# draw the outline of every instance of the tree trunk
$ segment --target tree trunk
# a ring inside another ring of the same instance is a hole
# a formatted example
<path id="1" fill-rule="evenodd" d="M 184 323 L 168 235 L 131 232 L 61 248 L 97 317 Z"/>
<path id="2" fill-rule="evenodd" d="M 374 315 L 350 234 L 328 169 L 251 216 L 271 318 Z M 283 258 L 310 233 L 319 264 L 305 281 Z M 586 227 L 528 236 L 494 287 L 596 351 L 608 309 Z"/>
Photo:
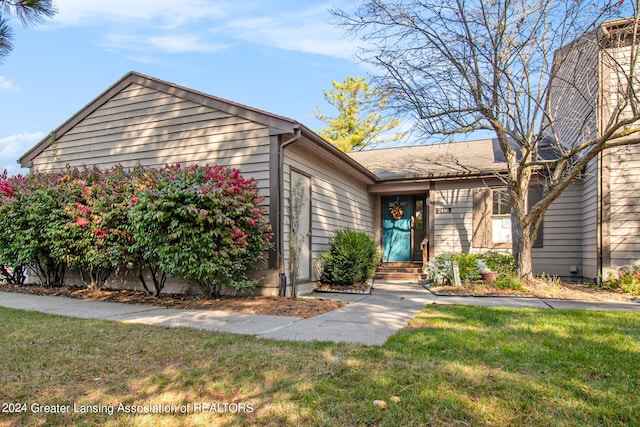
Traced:
<path id="1" fill-rule="evenodd" d="M 512 228 L 512 245 L 513 255 L 515 260 L 517 273 L 520 278 L 525 281 L 530 281 L 533 279 L 532 258 L 532 252 L 533 240 L 530 228 L 522 225 L 521 221 L 518 220 L 518 216 L 514 209 L 511 216 Z"/>

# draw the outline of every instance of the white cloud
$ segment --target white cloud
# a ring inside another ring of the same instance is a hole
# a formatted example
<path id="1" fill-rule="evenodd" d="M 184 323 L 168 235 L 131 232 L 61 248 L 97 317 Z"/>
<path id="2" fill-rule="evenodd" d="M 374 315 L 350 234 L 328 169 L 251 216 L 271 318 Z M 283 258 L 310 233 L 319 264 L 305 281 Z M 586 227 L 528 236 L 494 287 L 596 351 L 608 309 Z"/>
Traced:
<path id="1" fill-rule="evenodd" d="M 142 52 L 152 52 L 163 51 L 167 53 L 208 52 L 218 51 L 226 48 L 230 45 L 209 43 L 198 35 L 176 35 L 148 36 L 117 33 L 108 34 L 103 43 L 105 47 L 119 49 L 124 49 Z M 151 60 L 146 56 L 146 62 Z"/>
<path id="2" fill-rule="evenodd" d="M 274 47 L 281 49 L 349 59 L 353 59 L 358 46 L 354 40 L 344 37 L 344 30 L 334 25 L 335 18 L 328 11 L 335 6 L 329 3 L 323 3 L 296 9 L 292 8 L 285 11 L 279 11 L 275 13 L 255 14 L 251 16 L 235 17 L 225 23 L 224 32 L 232 35 L 236 38 L 253 43 Z"/>
<path id="3" fill-rule="evenodd" d="M 228 45 L 210 43 L 202 39 L 202 37 L 195 35 L 179 35 L 175 36 L 169 35 L 167 36 L 162 36 L 150 37 L 149 41 L 152 46 L 158 49 L 164 50 L 170 53 L 197 52 L 212 52 L 224 49 L 228 47 Z"/>
<path id="4" fill-rule="evenodd" d="M 2 76 L 0 76 L 0 92 L 4 92 L 19 91 L 19 86 L 15 85 L 13 81 L 9 80 Z"/>
<path id="5" fill-rule="evenodd" d="M 6 169 L 11 176 L 18 173 L 25 173 L 29 170 L 19 168 L 17 161 L 22 155 L 46 135 L 42 132 L 33 132 L 35 133 L 22 132 L 22 133 L 0 138 L 0 172 Z"/>
<path id="6" fill-rule="evenodd" d="M 174 28 L 196 20 L 218 18 L 224 16 L 226 5 L 222 2 L 213 2 L 205 0 L 183 0 L 179 1 L 171 0 L 112 0 L 108 1 L 100 0 L 56 0 L 58 12 L 51 21 L 55 24 L 66 26 L 81 26 L 92 25 L 98 22 L 110 21 L 122 23 L 138 23 L 151 22 L 164 28 Z"/>
<path id="7" fill-rule="evenodd" d="M 316 2 L 283 1 L 276 3 L 253 0 L 240 2 L 229 0 L 134 0 L 59 0 L 56 2 L 59 12 L 52 20 L 53 26 L 90 26 L 104 30 L 104 47 L 142 52 L 147 51 L 172 53 L 195 52 L 212 52 L 227 48 L 239 42 L 244 42 L 288 50 L 352 59 L 357 43 L 343 37 L 343 30 L 332 25 L 334 18 L 327 11 L 333 7 L 332 3 Z"/>

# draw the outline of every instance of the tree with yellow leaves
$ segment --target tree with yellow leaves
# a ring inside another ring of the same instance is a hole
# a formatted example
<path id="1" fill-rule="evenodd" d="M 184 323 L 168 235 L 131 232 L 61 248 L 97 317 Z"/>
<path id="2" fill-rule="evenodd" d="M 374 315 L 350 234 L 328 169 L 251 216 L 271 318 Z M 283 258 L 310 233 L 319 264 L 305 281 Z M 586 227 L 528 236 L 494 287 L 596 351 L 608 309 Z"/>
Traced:
<path id="1" fill-rule="evenodd" d="M 327 127 L 319 131 L 319 134 L 343 152 L 358 151 L 376 143 L 395 141 L 403 137 L 404 133 L 391 134 L 388 132 L 400 125 L 399 119 L 383 116 L 380 112 L 386 106 L 388 99 L 387 95 L 383 90 L 370 86 L 363 77 L 348 77 L 341 83 L 332 81 L 333 89 L 324 91 L 325 100 L 338 110 L 338 115 L 334 117 L 329 117 L 323 114 L 319 108 L 315 115 L 316 118 L 326 123 Z"/>

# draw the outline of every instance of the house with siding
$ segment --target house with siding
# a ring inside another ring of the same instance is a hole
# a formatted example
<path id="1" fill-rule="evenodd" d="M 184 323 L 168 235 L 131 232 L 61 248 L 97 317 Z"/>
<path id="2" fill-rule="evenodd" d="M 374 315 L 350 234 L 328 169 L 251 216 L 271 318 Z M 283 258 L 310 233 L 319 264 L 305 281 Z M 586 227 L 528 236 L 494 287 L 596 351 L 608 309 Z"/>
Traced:
<path id="1" fill-rule="evenodd" d="M 444 144 L 342 153 L 311 130 L 296 121 L 131 71 L 23 155 L 19 162 L 33 172 L 87 165 L 160 166 L 167 164 L 218 164 L 238 168 L 244 176 L 256 178 L 274 234 L 273 246 L 266 257 L 260 294 L 277 294 L 288 262 L 288 195 L 293 185 L 303 185 L 306 203 L 301 215 L 302 235 L 306 236 L 300 259 L 299 279 L 310 291 L 319 278 L 316 262 L 334 230 L 346 227 L 367 232 L 376 238 L 386 262 L 419 264 L 447 252 L 509 251 L 511 245 L 509 205 L 500 175 L 507 168 L 497 142 L 491 139 Z M 548 208 L 533 253 L 534 273 L 595 280 L 618 267 L 640 263 L 640 146 L 611 149 L 592 161 L 582 175 Z M 589 103 L 583 93 L 572 93 L 560 85 L 550 89 L 548 104 L 556 114 L 554 131 L 570 133 L 576 141 L 596 135 L 606 117 L 602 94 L 612 85 L 613 74 L 603 66 L 604 53 L 586 46 L 578 59 L 564 62 L 592 74 L 579 76 L 586 82 L 598 82 L 584 90 L 594 96 Z M 578 98 L 586 102 L 579 110 L 588 125 L 576 128 L 575 106 Z M 541 188 L 535 184 L 529 190 L 529 205 L 541 197 Z M 188 291 L 186 283 L 167 284 L 167 291 Z M 115 284 L 129 286 L 127 277 L 118 277 Z M 577 76 L 576 70 L 564 69 L 564 74 Z"/>
<path id="2" fill-rule="evenodd" d="M 640 66 L 636 61 L 639 48 L 637 42 L 638 22 L 630 18 L 609 22 L 558 50 L 554 59 L 553 80 L 548 87 L 547 110 L 553 121 L 543 120 L 540 132 L 566 144 L 577 146 L 605 135 L 612 125 L 631 117 L 632 104 L 639 105 L 637 90 L 640 86 Z M 573 202 L 574 219 L 580 227 L 575 240 L 578 251 L 574 253 L 582 264 L 580 275 L 587 278 L 602 278 L 622 267 L 640 264 L 640 145 L 627 145 L 604 150 L 587 165 L 580 178 L 562 197 Z M 630 124 L 627 128 L 638 127 L 638 122 Z M 544 224 L 552 222 L 548 214 Z M 631 82 L 625 79 L 631 75 Z"/>
<path id="3" fill-rule="evenodd" d="M 288 257 L 288 223 L 286 202 L 292 182 L 299 181 L 305 190 L 308 204 L 302 213 L 303 235 L 307 236 L 301 253 L 299 281 L 311 284 L 318 278 L 314 261 L 327 246 L 329 236 L 338 228 L 350 227 L 374 234 L 373 198 L 368 187 L 376 182 L 376 176 L 350 157 L 345 155 L 305 126 L 293 120 L 182 87 L 131 71 L 123 77 L 27 152 L 18 162 L 34 172 L 96 164 L 105 169 L 119 164 L 125 167 L 173 164 L 216 164 L 237 168 L 246 177 L 255 177 L 274 235 L 273 248 L 266 255 L 266 268 L 260 273 L 263 278 L 260 294 L 277 294 Z M 189 284 L 171 280 L 165 288 L 169 291 L 189 291 Z M 111 285 L 131 285 L 136 280 L 128 277 L 116 277 Z"/>

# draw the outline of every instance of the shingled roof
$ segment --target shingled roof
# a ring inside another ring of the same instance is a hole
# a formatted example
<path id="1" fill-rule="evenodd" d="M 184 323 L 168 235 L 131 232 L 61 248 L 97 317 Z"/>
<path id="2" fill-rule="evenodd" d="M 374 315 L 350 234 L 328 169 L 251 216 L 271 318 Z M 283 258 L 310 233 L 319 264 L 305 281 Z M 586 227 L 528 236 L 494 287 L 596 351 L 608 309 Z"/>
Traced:
<path id="1" fill-rule="evenodd" d="M 507 167 L 504 156 L 496 139 L 492 139 L 479 140 L 462 142 L 370 150 L 348 153 L 352 158 L 376 175 L 381 181 L 423 179 L 436 179 L 479 176 L 487 176 L 506 171 Z"/>

